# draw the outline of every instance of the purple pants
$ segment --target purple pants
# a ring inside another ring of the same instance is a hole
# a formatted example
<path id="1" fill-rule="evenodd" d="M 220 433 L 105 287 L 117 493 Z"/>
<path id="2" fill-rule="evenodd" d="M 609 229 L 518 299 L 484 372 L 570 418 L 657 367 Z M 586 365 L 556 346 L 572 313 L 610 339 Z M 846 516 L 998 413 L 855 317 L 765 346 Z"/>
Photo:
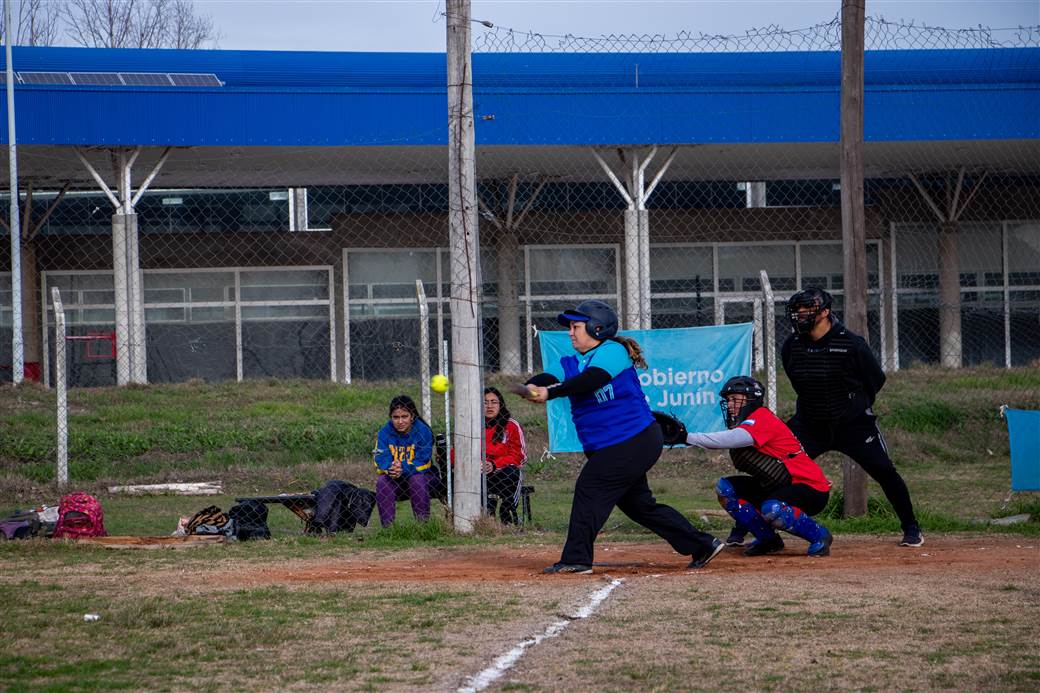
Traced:
<path id="1" fill-rule="evenodd" d="M 387 527 L 393 523 L 396 515 L 396 503 L 400 500 L 410 499 L 414 515 L 419 521 L 427 521 L 430 513 L 429 474 L 420 473 L 405 477 L 393 478 L 388 475 L 378 475 L 376 485 L 376 499 L 382 527 Z"/>

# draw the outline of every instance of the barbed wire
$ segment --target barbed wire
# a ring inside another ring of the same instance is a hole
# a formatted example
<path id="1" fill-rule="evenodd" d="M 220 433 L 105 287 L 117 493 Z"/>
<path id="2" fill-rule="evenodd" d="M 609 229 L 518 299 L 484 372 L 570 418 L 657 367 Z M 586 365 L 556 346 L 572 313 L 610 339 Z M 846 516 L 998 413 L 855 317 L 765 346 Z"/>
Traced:
<path id="1" fill-rule="evenodd" d="M 836 51 L 840 49 L 841 39 L 840 15 L 836 15 L 832 20 L 803 28 L 790 30 L 774 24 L 751 29 L 739 34 L 710 34 L 683 30 L 672 37 L 662 34 L 609 34 L 597 37 L 568 34 L 558 35 L 498 26 L 475 25 L 473 52 L 492 53 L 536 52 L 573 53 L 612 53 L 627 52 L 650 53 L 683 53 Z M 985 48 L 1033 47 L 1040 45 L 1040 25 L 1003 28 L 977 27 L 954 29 L 901 21 L 889 21 L 882 17 L 867 17 L 865 31 L 866 50 L 958 49 Z"/>

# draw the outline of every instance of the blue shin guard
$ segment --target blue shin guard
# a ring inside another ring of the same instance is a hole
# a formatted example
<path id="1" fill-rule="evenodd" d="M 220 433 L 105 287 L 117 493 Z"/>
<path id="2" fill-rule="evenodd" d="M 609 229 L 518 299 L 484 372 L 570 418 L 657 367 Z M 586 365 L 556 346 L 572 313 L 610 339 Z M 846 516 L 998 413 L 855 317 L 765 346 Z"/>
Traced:
<path id="1" fill-rule="evenodd" d="M 736 491 L 732 485 L 725 477 L 717 481 L 716 490 L 719 503 L 735 521 L 738 525 L 749 530 L 758 541 L 767 541 L 773 539 L 776 535 L 774 530 L 758 510 L 750 503 L 738 497 Z"/>
<path id="2" fill-rule="evenodd" d="M 786 531 L 809 542 L 809 555 L 828 555 L 832 538 L 828 530 L 798 508 L 789 505 L 779 500 L 770 499 L 764 502 L 761 509 L 764 519 L 777 529 Z"/>

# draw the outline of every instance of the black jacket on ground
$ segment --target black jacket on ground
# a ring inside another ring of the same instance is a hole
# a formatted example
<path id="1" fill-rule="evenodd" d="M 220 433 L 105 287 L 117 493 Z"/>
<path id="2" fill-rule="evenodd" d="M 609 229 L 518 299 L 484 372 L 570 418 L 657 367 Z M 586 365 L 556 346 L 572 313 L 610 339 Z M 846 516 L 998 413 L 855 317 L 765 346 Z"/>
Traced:
<path id="1" fill-rule="evenodd" d="M 340 480 L 332 480 L 314 492 L 316 502 L 311 527 L 312 531 L 333 533 L 342 531 L 353 532 L 358 523 L 366 527 L 375 504 L 375 494 L 371 491 Z"/>
<path id="2" fill-rule="evenodd" d="M 784 343 L 781 350 L 782 363 L 797 395 L 796 417 L 808 423 L 828 423 L 847 422 L 860 416 L 873 405 L 876 396 L 884 384 L 886 377 L 873 353 L 863 338 L 848 330 L 839 320 L 832 318 L 832 328 L 816 342 L 808 336 L 791 334 Z"/>

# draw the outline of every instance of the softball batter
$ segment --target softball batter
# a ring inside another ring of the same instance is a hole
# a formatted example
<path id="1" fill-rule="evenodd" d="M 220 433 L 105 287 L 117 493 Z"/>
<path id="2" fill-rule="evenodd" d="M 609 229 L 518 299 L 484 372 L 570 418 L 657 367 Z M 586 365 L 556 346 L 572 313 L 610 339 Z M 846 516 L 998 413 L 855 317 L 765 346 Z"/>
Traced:
<path id="1" fill-rule="evenodd" d="M 565 395 L 570 399 L 572 418 L 587 459 L 576 482 L 567 537 L 560 561 L 542 571 L 546 573 L 592 573 L 594 540 L 616 505 L 631 519 L 661 536 L 680 554 L 692 556 L 688 568 L 702 568 L 725 547 L 722 541 L 696 529 L 674 508 L 657 502 L 648 486 L 646 475 L 660 457 L 663 441 L 661 429 L 651 413 L 635 369 L 647 367 L 636 340 L 617 336 L 618 319 L 614 310 L 602 301 L 588 300 L 558 316 L 558 322 L 568 328 L 575 354 L 561 358 L 564 381 L 544 372 L 528 380 L 524 396 L 531 401 L 543 403 Z"/>

